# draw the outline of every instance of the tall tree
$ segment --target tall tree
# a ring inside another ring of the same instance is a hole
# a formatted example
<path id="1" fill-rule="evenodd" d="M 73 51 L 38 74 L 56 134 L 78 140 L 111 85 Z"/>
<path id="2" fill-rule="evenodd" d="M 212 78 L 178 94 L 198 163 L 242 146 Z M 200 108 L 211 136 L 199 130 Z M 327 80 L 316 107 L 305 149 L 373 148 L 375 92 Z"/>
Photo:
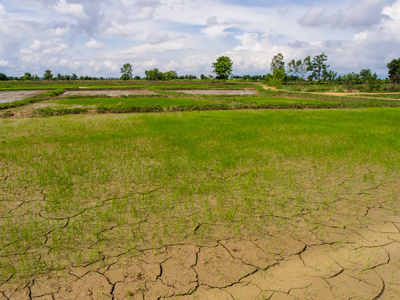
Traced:
<path id="1" fill-rule="evenodd" d="M 43 77 L 44 77 L 45 80 L 52 80 L 53 76 L 53 73 L 52 75 L 51 70 L 46 70 Z"/>
<path id="2" fill-rule="evenodd" d="M 387 65 L 389 77 L 391 80 L 391 81 L 395 83 L 400 82 L 400 58 L 396 59 L 394 59 L 390 62 Z"/>
<path id="3" fill-rule="evenodd" d="M 221 80 L 221 82 L 225 82 L 226 79 L 228 79 L 232 72 L 232 69 L 233 63 L 229 57 L 225 56 L 222 56 L 217 59 L 217 61 L 212 64 L 213 69 L 213 73 L 217 74 L 217 78 Z"/>
<path id="4" fill-rule="evenodd" d="M 283 56 L 281 53 L 278 53 L 278 54 L 274 56 L 271 62 L 270 67 L 272 74 L 276 69 L 280 69 L 285 70 L 285 64 L 283 60 L 284 57 Z"/>
<path id="5" fill-rule="evenodd" d="M 313 79 L 317 79 L 319 82 L 327 77 L 329 65 L 325 64 L 325 61 L 327 61 L 327 55 L 324 54 L 324 51 L 322 54 L 314 56 L 314 57 L 309 66 L 307 70 L 312 72 L 311 77 Z"/>
<path id="6" fill-rule="evenodd" d="M 125 63 L 120 70 L 121 74 L 122 74 L 121 79 L 122 80 L 130 80 L 132 77 L 132 65 L 129 63 Z"/>

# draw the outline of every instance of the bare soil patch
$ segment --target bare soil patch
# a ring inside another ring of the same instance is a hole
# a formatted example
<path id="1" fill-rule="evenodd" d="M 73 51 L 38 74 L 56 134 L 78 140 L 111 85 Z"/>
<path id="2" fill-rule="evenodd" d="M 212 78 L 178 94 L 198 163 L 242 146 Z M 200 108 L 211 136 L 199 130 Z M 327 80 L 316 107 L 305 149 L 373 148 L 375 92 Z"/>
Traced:
<path id="1" fill-rule="evenodd" d="M 239 90 L 172 90 L 170 91 L 198 95 L 252 95 L 259 94 L 259 92 L 255 89 L 249 88 L 245 88 L 247 89 Z"/>
<path id="2" fill-rule="evenodd" d="M 63 95 L 64 96 L 76 95 L 81 96 L 104 95 L 110 96 L 112 97 L 116 97 L 126 95 L 126 96 L 131 95 L 154 95 L 158 93 L 149 90 L 143 89 L 138 89 L 116 90 L 113 89 L 109 90 L 94 90 L 90 89 L 92 90 L 86 90 L 68 91 L 64 92 Z"/>
<path id="3" fill-rule="evenodd" d="M 171 245 L 152 250 L 144 249 L 131 258 L 121 258 L 117 256 L 111 261 L 101 261 L 90 266 L 72 267 L 66 270 L 36 277 L 23 287 L 5 283 L 0 286 L 0 299 L 231 299 L 379 299 L 396 299 L 400 297 L 400 255 L 398 250 L 400 246 L 400 217 L 393 216 L 382 222 L 370 221 L 366 229 L 353 233 L 341 241 L 329 240 L 322 242 L 311 232 L 306 233 L 301 237 L 296 234 L 268 235 L 261 239 L 249 240 L 224 240 L 202 246 L 194 244 Z M 378 209 L 371 213 L 379 213 Z"/>
<path id="4" fill-rule="evenodd" d="M 0 103 L 4 103 L 11 102 L 24 99 L 43 93 L 45 91 L 31 90 L 25 90 L 23 91 L 0 91 Z"/>

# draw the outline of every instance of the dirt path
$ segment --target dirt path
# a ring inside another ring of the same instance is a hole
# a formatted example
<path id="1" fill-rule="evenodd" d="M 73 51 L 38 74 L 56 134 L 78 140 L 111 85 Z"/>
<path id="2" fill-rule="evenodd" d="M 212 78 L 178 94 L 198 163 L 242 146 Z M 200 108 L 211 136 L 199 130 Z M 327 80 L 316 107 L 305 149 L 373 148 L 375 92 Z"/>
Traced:
<path id="1" fill-rule="evenodd" d="M 373 95 L 377 95 L 384 94 L 382 93 L 370 93 L 350 92 L 311 92 L 299 91 L 302 93 L 317 94 L 321 95 L 334 96 L 354 96 Z M 271 87 L 264 84 L 259 83 L 259 85 L 263 88 L 267 90 L 280 91 L 290 93 L 300 93 L 297 91 L 290 91 L 274 88 L 276 87 Z M 394 93 L 384 93 L 386 95 L 400 95 L 400 93 Z M 399 100 L 397 99 L 379 98 L 375 98 L 373 99 L 392 100 Z"/>

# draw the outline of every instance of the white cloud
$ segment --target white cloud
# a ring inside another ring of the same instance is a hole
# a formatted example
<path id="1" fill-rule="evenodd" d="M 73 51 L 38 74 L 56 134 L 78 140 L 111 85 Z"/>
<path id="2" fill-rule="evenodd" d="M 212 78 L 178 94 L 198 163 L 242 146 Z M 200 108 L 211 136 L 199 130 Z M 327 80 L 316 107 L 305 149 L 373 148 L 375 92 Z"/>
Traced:
<path id="1" fill-rule="evenodd" d="M 385 0 L 360 0 L 358 1 L 353 1 L 344 9 L 342 8 L 334 10 L 330 7 L 325 8 L 321 6 L 315 7 L 311 7 L 304 16 L 298 19 L 298 21 L 302 26 L 309 27 L 327 26 L 344 29 L 354 27 L 368 27 L 372 25 L 377 24 L 381 21 L 383 17 L 381 13 L 382 9 L 387 1 Z M 326 11 L 334 12 L 328 14 Z"/>
<path id="2" fill-rule="evenodd" d="M 180 74 L 211 74 L 211 64 L 219 55 L 229 55 L 234 62 L 234 74 L 263 74 L 269 71 L 269 65 L 273 56 L 279 52 L 284 54 L 286 62 L 292 59 L 302 59 L 308 55 L 314 56 L 324 51 L 328 56 L 328 62 L 336 72 L 342 73 L 367 67 L 384 75 L 387 61 L 400 48 L 400 0 L 347 0 L 318 2 L 314 1 L 276 1 L 273 5 L 264 1 L 251 1 L 256 5 L 242 4 L 238 1 L 216 0 L 54 0 L 11 0 L 0 3 L 0 55 L 3 73 L 17 77 L 23 71 L 42 74 L 47 67 L 55 73 L 97 76 L 119 76 L 119 67 L 129 61 L 138 75 L 151 68 L 158 68 L 163 71 L 174 69 Z"/>
<path id="3" fill-rule="evenodd" d="M 88 41 L 85 45 L 86 48 L 95 49 L 101 49 L 106 47 L 106 44 L 102 42 L 96 41 L 95 39 L 91 38 L 90 41 Z"/>
<path id="4" fill-rule="evenodd" d="M 88 16 L 86 15 L 84 10 L 82 4 L 76 3 L 69 3 L 65 0 L 59 0 L 54 6 L 54 8 L 58 13 L 72 16 L 78 19 L 88 19 Z"/>
<path id="5" fill-rule="evenodd" d="M 382 13 L 389 16 L 390 17 L 395 20 L 400 20 L 400 0 L 398 0 L 390 7 L 384 7 Z"/>
<path id="6" fill-rule="evenodd" d="M 66 35 L 70 32 L 70 28 L 68 26 L 66 27 L 60 27 L 52 28 L 48 29 L 49 34 L 52 36 L 61 37 Z"/>
<path id="7" fill-rule="evenodd" d="M 38 40 L 34 40 L 31 45 L 27 48 L 23 49 L 20 50 L 21 53 L 26 54 L 59 54 L 61 52 L 69 47 L 64 43 L 63 43 L 58 39 L 52 39 L 54 40 L 50 40 L 43 42 L 42 42 Z"/>
<path id="8" fill-rule="evenodd" d="M 0 3 L 0 15 L 5 15 L 6 14 L 6 10 L 4 6 Z"/>

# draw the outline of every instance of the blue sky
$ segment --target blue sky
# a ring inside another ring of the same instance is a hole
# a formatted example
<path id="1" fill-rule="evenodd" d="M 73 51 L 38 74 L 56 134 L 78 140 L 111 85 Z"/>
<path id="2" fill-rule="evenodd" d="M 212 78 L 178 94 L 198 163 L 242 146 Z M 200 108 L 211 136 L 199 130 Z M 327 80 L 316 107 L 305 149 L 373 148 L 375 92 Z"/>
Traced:
<path id="1" fill-rule="evenodd" d="M 330 1 L 302 0 L 298 1 L 284 0 L 90 0 L 0 0 L 0 72 L 12 76 L 22 76 L 26 71 L 42 77 L 45 70 L 50 69 L 54 73 L 112 77 L 120 77 L 120 67 L 127 62 L 132 64 L 135 75 L 143 76 L 145 70 L 156 68 L 162 71 L 175 70 L 180 74 L 209 75 L 212 71 L 211 64 L 221 55 L 229 56 L 234 61 L 233 70 L 235 75 L 270 73 L 269 65 L 273 56 L 279 52 L 283 54 L 286 63 L 293 59 L 302 59 L 309 55 L 313 56 L 325 52 L 332 70 L 342 74 L 368 68 L 385 78 L 387 74 L 386 64 L 394 58 L 400 58 L 400 0 L 344 0 Z"/>

